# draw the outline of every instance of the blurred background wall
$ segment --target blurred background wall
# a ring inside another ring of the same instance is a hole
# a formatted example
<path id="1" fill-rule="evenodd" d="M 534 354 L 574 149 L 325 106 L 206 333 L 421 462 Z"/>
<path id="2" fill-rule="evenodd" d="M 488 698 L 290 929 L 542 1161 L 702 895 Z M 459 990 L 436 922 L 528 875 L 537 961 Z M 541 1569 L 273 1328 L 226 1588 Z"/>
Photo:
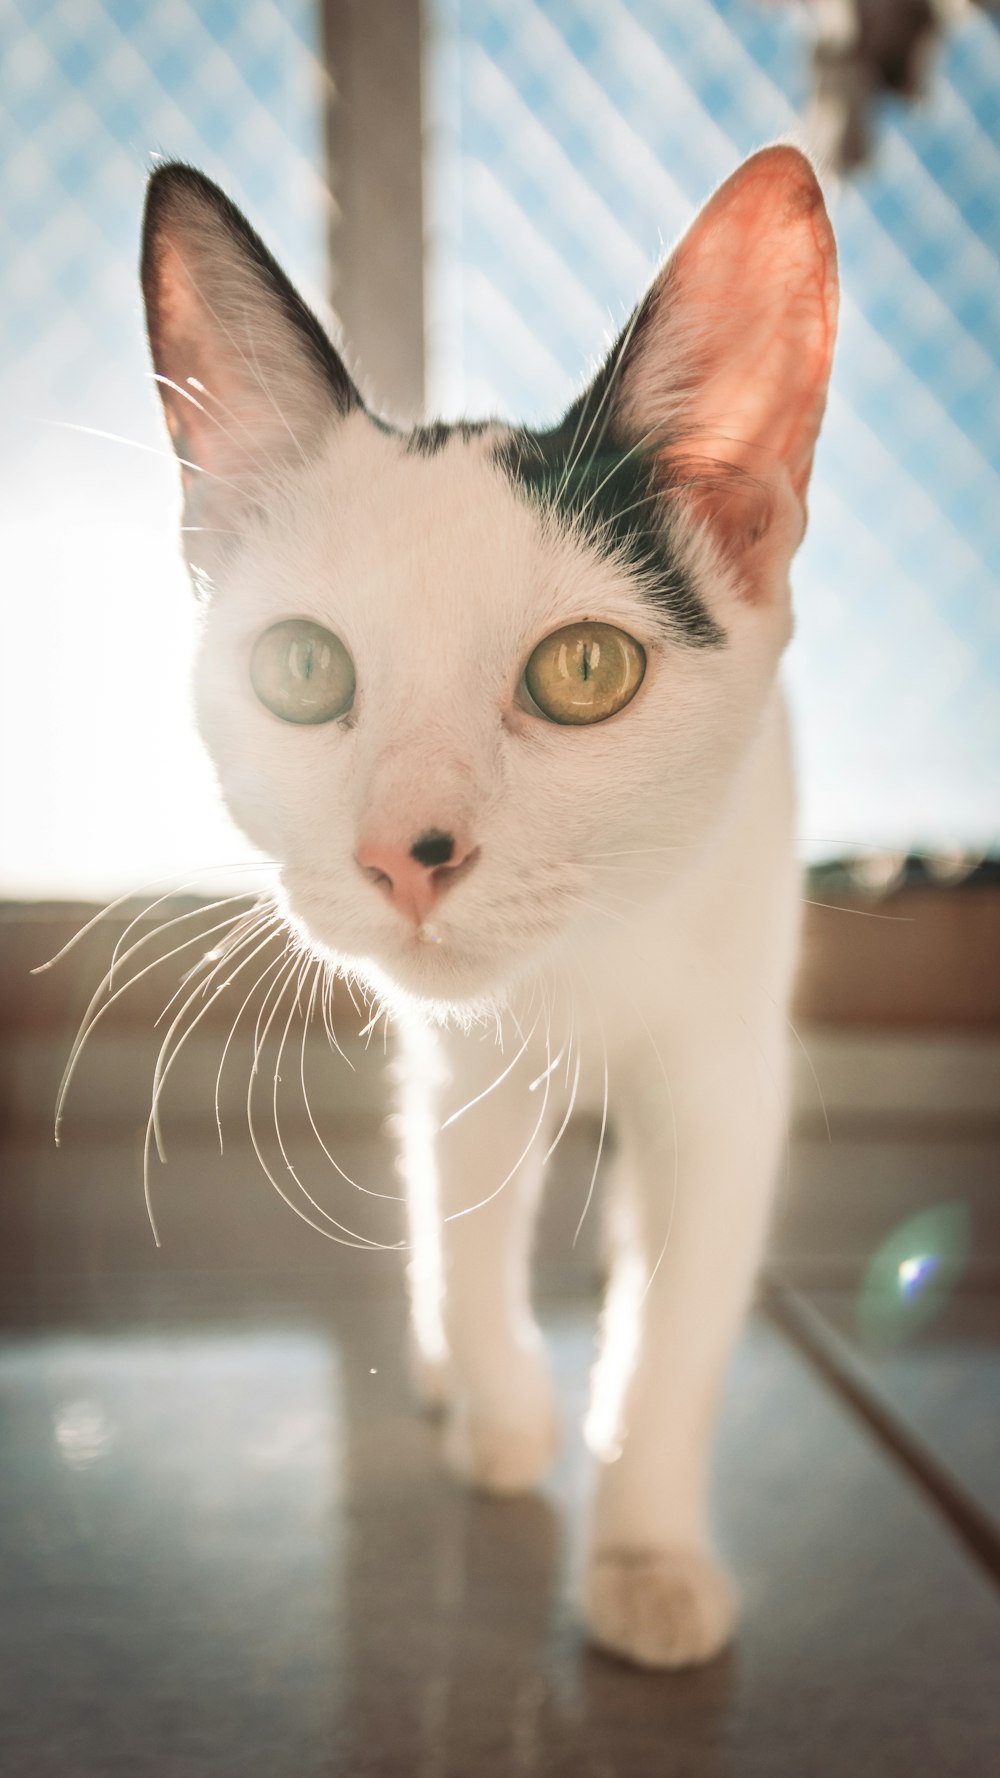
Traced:
<path id="1" fill-rule="evenodd" d="M 143 9 L 115 0 L 5 0 L 0 9 L 0 461 L 4 509 L 0 893 L 11 897 L 108 895 L 249 856 L 220 809 L 188 715 L 187 667 L 194 617 L 175 542 L 176 492 L 145 356 L 135 266 L 144 177 L 156 154 L 189 158 L 227 186 L 318 308 L 333 299 L 372 393 L 389 411 L 462 413 L 494 412 L 539 422 L 555 417 L 626 314 L 660 256 L 710 190 L 748 150 L 780 134 L 824 141 L 845 289 L 841 351 L 813 485 L 811 527 L 796 568 L 798 631 L 787 663 L 801 755 L 803 852 L 815 858 L 869 848 L 978 856 L 1000 840 L 1000 31 L 988 11 L 958 5 L 926 71 L 924 97 L 871 104 L 872 158 L 840 180 L 832 174 L 829 123 L 815 109 L 814 8 L 761 0 L 410 0 L 381 5 L 168 0 Z"/>

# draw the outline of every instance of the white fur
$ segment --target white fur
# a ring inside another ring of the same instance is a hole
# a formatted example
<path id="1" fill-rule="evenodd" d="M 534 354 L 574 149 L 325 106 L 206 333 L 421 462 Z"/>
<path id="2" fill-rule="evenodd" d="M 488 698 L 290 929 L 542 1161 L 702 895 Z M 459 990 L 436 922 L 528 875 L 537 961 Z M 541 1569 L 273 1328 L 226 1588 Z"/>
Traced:
<path id="1" fill-rule="evenodd" d="M 330 424 L 306 462 L 289 455 L 242 518 L 239 547 L 215 552 L 195 682 L 199 722 L 235 819 L 279 863 L 287 916 L 312 947 L 367 982 L 392 1010 L 405 1064 L 403 1158 L 410 1191 L 412 1324 L 416 1375 L 426 1395 L 447 1405 L 447 1460 L 469 1482 L 501 1493 L 533 1486 L 549 1467 L 558 1433 L 551 1377 L 529 1298 L 531 1231 L 546 1151 L 572 1100 L 613 1117 L 619 1149 L 616 1249 L 587 1433 L 598 1469 L 584 1607 L 594 1639 L 646 1665 L 675 1665 L 709 1657 L 731 1633 L 734 1595 L 713 1554 L 705 1500 L 715 1404 L 762 1250 L 786 1117 L 787 1005 L 799 924 L 788 742 L 776 671 L 790 628 L 786 570 L 802 525 L 787 471 L 775 462 L 763 521 L 754 521 L 749 578 L 707 509 L 678 508 L 663 521 L 726 645 L 693 647 L 620 567 L 520 497 L 494 462 L 499 429 L 421 457 L 358 410 Z M 614 623 L 642 643 L 649 664 L 639 694 L 612 720 L 576 729 L 546 723 L 526 706 L 519 684 L 532 647 L 559 626 L 587 618 Z M 269 624 L 290 616 L 312 618 L 342 638 L 356 667 L 357 699 L 348 719 L 306 728 L 282 723 L 255 699 L 247 669 L 253 642 Z M 427 828 L 470 833 L 481 857 L 434 910 L 441 945 L 425 946 L 354 858 L 363 830 L 403 847 Z M 670 380 L 656 331 L 625 395 L 636 431 L 654 424 Z M 710 426 L 686 383 L 684 405 L 701 451 Z M 801 158 L 777 149 L 772 177 L 803 179 Z M 683 289 L 674 278 L 667 308 L 683 322 Z M 794 433 L 799 461 L 813 440 L 806 424 Z M 757 159 L 747 189 L 767 182 Z M 683 250 L 697 263 L 696 233 Z"/>
<path id="2" fill-rule="evenodd" d="M 253 534 L 238 572 L 206 609 L 197 678 L 197 712 L 231 809 L 250 835 L 279 860 L 288 914 L 305 936 L 390 1001 L 408 1064 L 404 1155 L 413 1201 L 413 1331 L 422 1370 L 449 1399 L 448 1457 L 459 1474 L 491 1490 L 523 1489 L 542 1477 L 556 1448 L 553 1388 L 528 1299 L 528 1261 L 541 1158 L 562 1118 L 577 1054 L 582 1059 L 578 1103 L 601 1110 L 605 1045 L 611 1108 L 623 1154 L 626 1217 L 591 1419 L 600 1473 L 593 1522 L 595 1575 L 586 1600 L 594 1636 L 642 1660 L 673 1662 L 715 1651 L 732 1625 L 728 1593 L 713 1568 L 704 1506 L 712 1407 L 758 1263 L 785 1114 L 785 1007 L 795 948 L 796 890 L 785 724 L 772 679 L 788 626 L 784 606 L 750 607 L 716 574 L 710 605 L 730 636 L 726 648 L 695 649 L 676 639 L 625 577 L 543 523 L 501 480 L 482 447 L 456 445 L 424 461 L 356 416 L 337 429 L 322 457 L 287 491 L 280 523 Z M 650 664 L 634 705 L 595 729 L 563 730 L 521 712 L 515 694 L 531 646 L 559 624 L 588 616 L 616 622 L 644 643 Z M 274 719 L 254 698 L 246 669 L 251 642 L 268 624 L 289 613 L 315 618 L 343 638 L 355 662 L 360 695 L 352 725 L 300 730 Z M 353 861 L 361 821 L 387 832 L 467 825 L 483 851 L 478 866 L 439 906 L 440 947 L 422 947 Z M 623 1619 L 622 1588 L 645 1585 L 635 1555 L 649 1555 L 659 1577 L 635 1633 Z M 526 1053 L 505 1082 L 439 1136 L 439 1124 L 490 1085 L 532 1029 Z M 704 1589 L 661 1587 L 663 1560 L 703 1564 Z M 492 1022 L 466 1031 L 465 1021 L 500 999 L 506 1052 L 498 1051 Z M 573 1056 L 532 1095 L 527 1088 L 573 1033 Z M 418 999 L 456 1026 L 429 1033 Z"/>

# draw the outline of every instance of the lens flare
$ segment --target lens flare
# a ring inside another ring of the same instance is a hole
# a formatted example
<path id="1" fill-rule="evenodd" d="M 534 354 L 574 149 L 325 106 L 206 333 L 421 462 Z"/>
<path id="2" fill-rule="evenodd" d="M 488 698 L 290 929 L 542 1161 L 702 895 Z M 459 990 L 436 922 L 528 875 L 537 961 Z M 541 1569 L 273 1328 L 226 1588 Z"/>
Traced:
<path id="1" fill-rule="evenodd" d="M 939 1257 L 933 1254 L 925 1254 L 911 1256 L 901 1261 L 898 1266 L 898 1277 L 901 1290 L 911 1297 L 933 1274 L 938 1269 Z"/>
<path id="2" fill-rule="evenodd" d="M 934 1319 L 948 1301 L 968 1260 L 972 1220 L 967 1206 L 961 1202 L 933 1207 L 899 1225 L 874 1253 L 863 1278 L 857 1305 L 857 1324 L 863 1339 L 875 1345 L 900 1344 Z"/>

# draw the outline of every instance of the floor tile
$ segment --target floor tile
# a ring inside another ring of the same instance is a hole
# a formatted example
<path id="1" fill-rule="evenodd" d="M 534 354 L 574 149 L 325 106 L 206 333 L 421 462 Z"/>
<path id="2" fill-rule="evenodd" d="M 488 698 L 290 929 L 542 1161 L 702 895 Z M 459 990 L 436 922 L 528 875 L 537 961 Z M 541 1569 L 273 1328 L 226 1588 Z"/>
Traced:
<path id="1" fill-rule="evenodd" d="M 907 1426 L 939 1459 L 984 1509 L 1000 1523 L 1000 1301 L 986 1294 L 965 1295 L 946 1303 L 923 1327 L 898 1326 L 895 1340 L 887 1327 L 881 1340 L 868 1328 L 859 1295 L 807 1290 L 806 1299 L 845 1344 L 869 1381 Z"/>
<path id="2" fill-rule="evenodd" d="M 934 1514 L 776 1332 L 761 1323 L 749 1328 L 733 1368 L 720 1438 L 717 1522 L 746 1596 L 746 1624 L 736 1648 L 706 1670 L 672 1677 L 638 1674 L 583 1647 L 574 1608 L 589 1477 L 577 1425 L 592 1348 L 592 1307 L 555 1304 L 546 1318 L 570 1430 L 555 1474 L 539 1498 L 501 1504 L 465 1496 L 441 1474 L 434 1426 L 411 1413 L 401 1359 L 401 1308 L 397 1294 L 336 1292 L 321 1308 L 314 1283 L 283 1308 L 273 1290 L 243 1281 L 238 1306 L 210 1281 L 106 1321 L 101 1330 L 8 1332 L 0 1346 L 2 1638 L 0 1669 L 7 1694 L 0 1769 L 21 1778 L 107 1778 L 107 1774 L 318 1778 L 322 1774 L 475 1778 L 514 1774 L 702 1778 L 911 1778 L 914 1772 L 982 1778 L 1000 1733 L 1000 1603 Z"/>

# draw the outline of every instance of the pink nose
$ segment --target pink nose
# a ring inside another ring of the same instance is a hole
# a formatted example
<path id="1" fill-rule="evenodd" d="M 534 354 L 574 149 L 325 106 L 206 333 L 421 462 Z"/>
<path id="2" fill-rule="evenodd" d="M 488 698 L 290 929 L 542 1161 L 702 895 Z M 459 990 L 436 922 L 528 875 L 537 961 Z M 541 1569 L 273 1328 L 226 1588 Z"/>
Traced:
<path id="1" fill-rule="evenodd" d="M 423 923 L 441 896 L 473 867 L 479 852 L 461 837 L 434 829 L 421 835 L 408 849 L 377 841 L 362 841 L 356 852 L 357 862 L 376 885 L 386 893 L 394 906 L 417 927 Z"/>

